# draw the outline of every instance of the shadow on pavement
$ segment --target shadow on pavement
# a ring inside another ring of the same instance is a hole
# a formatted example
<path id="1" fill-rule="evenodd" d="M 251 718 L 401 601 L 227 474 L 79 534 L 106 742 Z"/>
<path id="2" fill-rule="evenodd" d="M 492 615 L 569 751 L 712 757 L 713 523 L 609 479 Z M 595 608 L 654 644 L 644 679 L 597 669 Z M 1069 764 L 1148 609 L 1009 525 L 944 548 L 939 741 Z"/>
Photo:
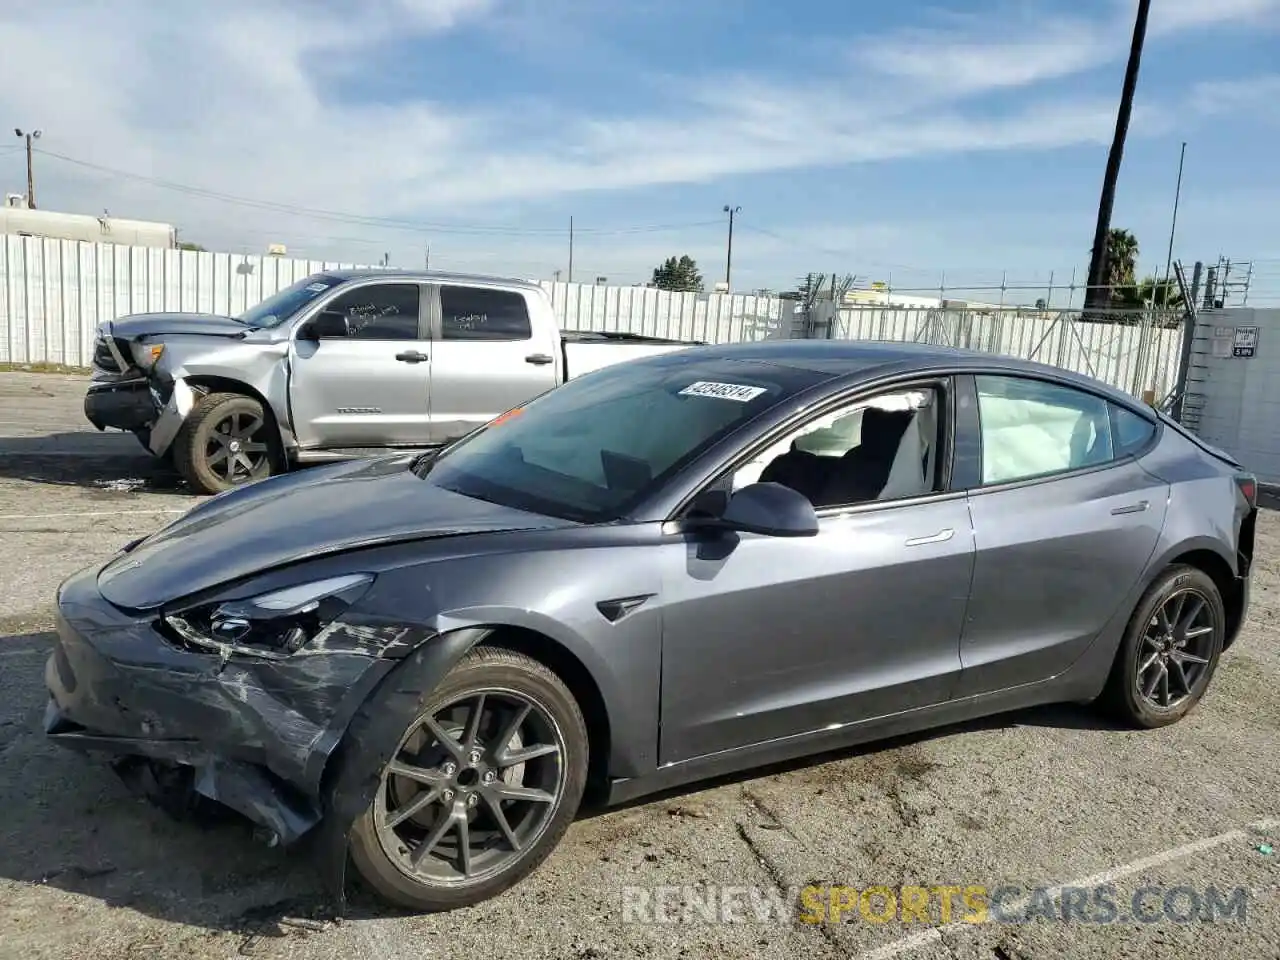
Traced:
<path id="1" fill-rule="evenodd" d="M 175 493 L 190 494 L 186 485 L 168 463 L 147 453 L 135 438 L 124 433 L 94 434 L 85 432 L 65 432 L 36 437 L 0 437 L 0 477 L 42 484 L 73 486 L 112 493 L 131 492 Z"/>

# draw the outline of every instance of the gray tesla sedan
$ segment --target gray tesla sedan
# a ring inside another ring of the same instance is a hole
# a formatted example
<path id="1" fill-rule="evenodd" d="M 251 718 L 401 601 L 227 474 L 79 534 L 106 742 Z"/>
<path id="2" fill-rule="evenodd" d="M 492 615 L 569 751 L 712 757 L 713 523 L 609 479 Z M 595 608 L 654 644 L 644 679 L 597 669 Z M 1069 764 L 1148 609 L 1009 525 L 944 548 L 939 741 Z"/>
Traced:
<path id="1" fill-rule="evenodd" d="M 349 462 L 267 480 L 209 499 L 172 524 L 61 584 L 57 643 L 48 665 L 47 734 L 68 746 L 114 753 L 122 775 L 168 805 L 215 802 L 243 813 L 271 843 L 314 836 L 340 902 L 348 862 L 387 900 L 428 911 L 471 904 L 504 891 L 537 867 L 562 837 L 584 798 L 615 802 L 708 777 L 891 735 L 1053 701 L 1101 701 L 1119 721 L 1149 728 L 1176 722 L 1199 701 L 1246 615 L 1257 506 L 1255 480 L 1234 461 L 1126 394 L 1062 370 L 988 355 L 907 344 L 796 341 L 701 347 L 618 365 L 579 378 L 501 416 L 438 454 Z"/>

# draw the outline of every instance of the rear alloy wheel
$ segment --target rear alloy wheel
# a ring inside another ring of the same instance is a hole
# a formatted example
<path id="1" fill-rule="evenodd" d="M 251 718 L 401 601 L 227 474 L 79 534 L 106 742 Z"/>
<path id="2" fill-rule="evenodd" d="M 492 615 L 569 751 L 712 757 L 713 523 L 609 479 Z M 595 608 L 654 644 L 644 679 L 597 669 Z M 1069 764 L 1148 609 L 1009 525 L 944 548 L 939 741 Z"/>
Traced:
<path id="1" fill-rule="evenodd" d="M 511 651 L 480 647 L 468 655 L 422 705 L 381 775 L 374 801 L 352 830 L 352 858 L 361 875 L 386 899 L 409 908 L 434 911 L 472 905 L 501 893 L 532 872 L 556 846 L 575 816 L 585 785 L 588 747 L 584 723 L 576 702 L 559 678 L 542 664 Z"/>
<path id="2" fill-rule="evenodd" d="M 1177 565 L 1160 577 L 1145 594 L 1131 621 L 1116 660 L 1104 696 L 1114 712 L 1123 719 L 1138 726 L 1152 728 L 1170 724 L 1184 717 L 1204 695 L 1220 658 L 1225 635 L 1225 613 L 1220 593 L 1212 578 L 1199 569 Z"/>
<path id="3" fill-rule="evenodd" d="M 198 401 L 173 443 L 174 463 L 187 482 L 199 493 L 217 493 L 270 476 L 277 459 L 270 424 L 260 402 L 253 398 L 237 394 L 212 393 Z"/>

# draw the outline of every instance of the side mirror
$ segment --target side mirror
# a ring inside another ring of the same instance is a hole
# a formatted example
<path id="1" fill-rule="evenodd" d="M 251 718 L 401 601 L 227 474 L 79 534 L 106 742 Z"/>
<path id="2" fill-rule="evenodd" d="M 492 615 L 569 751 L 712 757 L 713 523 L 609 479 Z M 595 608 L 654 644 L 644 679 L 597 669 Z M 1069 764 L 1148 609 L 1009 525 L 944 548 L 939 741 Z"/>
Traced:
<path id="1" fill-rule="evenodd" d="M 308 323 L 305 331 L 308 339 L 318 340 L 327 339 L 344 339 L 348 337 L 350 332 L 348 318 L 342 313 L 335 311 L 322 311 Z"/>
<path id="2" fill-rule="evenodd" d="M 734 530 L 776 537 L 802 537 L 815 536 L 819 530 L 818 518 L 811 502 L 799 492 L 780 484 L 764 482 L 748 485 L 731 496 L 720 518 L 720 525 Z"/>

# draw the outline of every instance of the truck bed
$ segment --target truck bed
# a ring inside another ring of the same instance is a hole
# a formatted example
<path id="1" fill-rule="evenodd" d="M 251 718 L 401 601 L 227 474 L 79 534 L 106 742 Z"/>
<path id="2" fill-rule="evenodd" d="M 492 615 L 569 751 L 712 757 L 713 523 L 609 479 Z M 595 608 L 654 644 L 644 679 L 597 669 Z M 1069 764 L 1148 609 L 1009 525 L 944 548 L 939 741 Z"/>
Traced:
<path id="1" fill-rule="evenodd" d="M 705 341 L 686 341 L 621 332 L 561 330 L 560 334 L 563 352 L 564 376 L 566 380 L 629 360 L 665 353 L 705 344 Z"/>

